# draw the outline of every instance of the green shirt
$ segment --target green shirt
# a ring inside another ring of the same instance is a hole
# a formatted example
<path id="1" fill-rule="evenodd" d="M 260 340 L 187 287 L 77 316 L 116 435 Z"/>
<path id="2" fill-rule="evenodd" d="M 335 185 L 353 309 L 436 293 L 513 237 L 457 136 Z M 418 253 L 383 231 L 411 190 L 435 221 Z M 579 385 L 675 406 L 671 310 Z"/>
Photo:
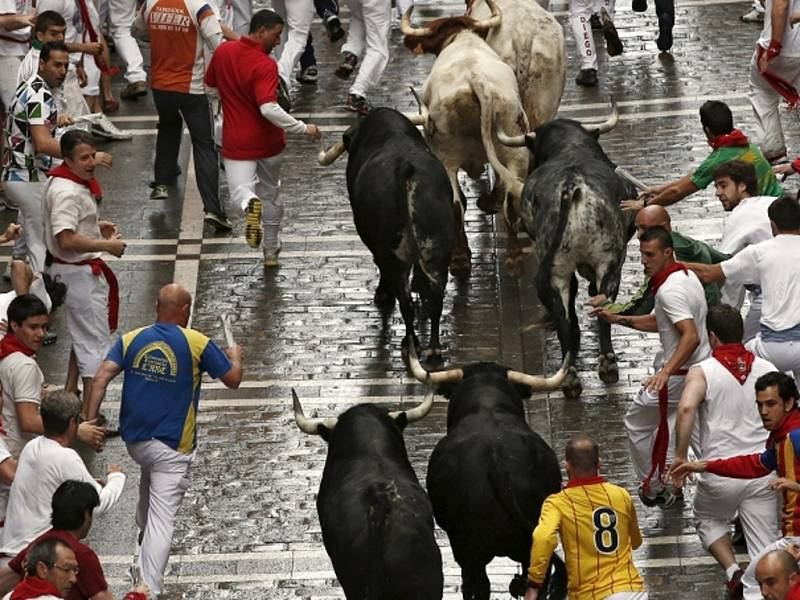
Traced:
<path id="1" fill-rule="evenodd" d="M 684 236 L 672 230 L 671 234 L 675 255 L 678 261 L 708 264 L 715 264 L 728 259 L 731 255 L 719 252 L 705 243 Z M 648 276 L 643 283 L 627 303 L 609 303 L 603 306 L 613 313 L 629 315 L 643 315 L 651 313 L 654 308 L 654 296 L 650 290 Z M 707 303 L 710 306 L 720 303 L 720 290 L 716 283 L 703 284 Z"/>
<path id="2" fill-rule="evenodd" d="M 713 173 L 716 167 L 723 163 L 733 160 L 740 160 L 754 165 L 758 181 L 758 195 L 779 196 L 783 195 L 783 188 L 778 181 L 769 163 L 756 145 L 750 143 L 746 146 L 725 146 L 715 149 L 692 174 L 691 181 L 699 189 L 703 189 L 713 182 Z"/>

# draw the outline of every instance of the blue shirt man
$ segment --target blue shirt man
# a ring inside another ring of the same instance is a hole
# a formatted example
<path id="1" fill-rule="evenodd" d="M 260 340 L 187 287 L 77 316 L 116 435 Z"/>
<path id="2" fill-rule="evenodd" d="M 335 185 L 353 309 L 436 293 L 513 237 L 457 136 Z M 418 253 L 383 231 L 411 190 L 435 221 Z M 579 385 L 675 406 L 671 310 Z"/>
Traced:
<path id="1" fill-rule="evenodd" d="M 196 450 L 196 421 L 202 372 L 207 372 L 230 388 L 238 388 L 242 378 L 242 349 L 235 344 L 224 352 L 211 340 L 201 333 L 187 327 L 191 310 L 191 295 L 177 284 L 169 284 L 160 290 L 156 304 L 157 323 L 134 330 L 118 339 L 94 377 L 87 412 L 88 420 L 96 417 L 110 381 L 121 372 L 125 372 L 120 415 L 120 430 L 130 456 L 141 466 L 141 484 L 136 516 L 137 524 L 142 531 L 138 566 L 143 580 L 156 597 L 163 592 L 163 577 L 167 565 L 177 513 L 189 483 L 188 471 Z"/>

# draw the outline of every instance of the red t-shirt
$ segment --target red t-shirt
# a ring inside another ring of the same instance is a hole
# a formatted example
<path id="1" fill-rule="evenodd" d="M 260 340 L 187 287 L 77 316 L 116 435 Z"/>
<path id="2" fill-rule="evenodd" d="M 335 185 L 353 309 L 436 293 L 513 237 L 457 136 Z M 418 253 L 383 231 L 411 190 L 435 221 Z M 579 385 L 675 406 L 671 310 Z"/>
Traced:
<path id="1" fill-rule="evenodd" d="M 65 600 L 87 600 L 95 595 L 108 589 L 108 585 L 103 572 L 102 567 L 96 554 L 90 547 L 82 543 L 72 535 L 66 531 L 50 529 L 35 540 L 10 561 L 8 566 L 18 575 L 23 576 L 23 564 L 28 551 L 37 542 L 45 539 L 56 538 L 62 541 L 72 549 L 76 556 L 79 570 L 76 584 L 72 586 Z"/>
<path id="2" fill-rule="evenodd" d="M 279 77 L 277 63 L 261 49 L 257 43 L 244 36 L 239 40 L 222 43 L 215 51 L 205 76 L 206 85 L 219 89 L 224 114 L 223 125 L 222 156 L 235 160 L 254 160 L 274 156 L 282 152 L 286 143 L 285 131 L 264 118 L 259 109 L 262 104 L 276 102 Z"/>

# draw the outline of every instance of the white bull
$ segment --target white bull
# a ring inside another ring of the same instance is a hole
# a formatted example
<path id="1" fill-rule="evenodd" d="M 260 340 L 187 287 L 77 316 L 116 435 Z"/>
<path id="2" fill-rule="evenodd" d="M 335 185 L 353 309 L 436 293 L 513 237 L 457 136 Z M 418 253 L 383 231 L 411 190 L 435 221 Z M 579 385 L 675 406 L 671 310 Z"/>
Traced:
<path id="1" fill-rule="evenodd" d="M 562 27 L 550 13 L 532 0 L 495 0 L 503 15 L 503 23 L 487 32 L 486 41 L 502 60 L 514 70 L 523 106 L 531 126 L 535 128 L 555 118 L 565 85 L 566 71 L 565 45 Z M 479 21 L 490 17 L 491 10 L 484 0 L 467 0 L 467 15 Z"/>
<path id="2" fill-rule="evenodd" d="M 444 165 L 454 191 L 454 198 L 461 198 L 463 202 L 457 203 L 458 241 L 451 262 L 451 273 L 468 274 L 470 266 L 470 252 L 463 227 L 463 209 L 465 201 L 458 182 L 457 172 L 461 167 L 475 180 L 481 176 L 485 163 L 489 162 L 498 175 L 503 187 L 503 204 L 506 208 L 507 224 L 517 222 L 511 214 L 521 198 L 522 183 L 527 175 L 529 157 L 526 152 L 499 144 L 495 128 L 496 120 L 505 131 L 525 132 L 528 122 L 520 99 L 515 74 L 476 32 L 483 33 L 502 19 L 498 8 L 489 19 L 481 22 L 465 17 L 439 19 L 417 29 L 409 25 L 411 9 L 404 15 L 400 30 L 405 34 L 405 45 L 416 52 L 433 52 L 438 56 L 422 88 L 419 123 L 423 124 L 431 150 Z M 515 236 L 511 236 L 508 262 L 510 267 L 516 265 L 522 256 Z M 507 202 L 510 193 L 515 202 Z"/>

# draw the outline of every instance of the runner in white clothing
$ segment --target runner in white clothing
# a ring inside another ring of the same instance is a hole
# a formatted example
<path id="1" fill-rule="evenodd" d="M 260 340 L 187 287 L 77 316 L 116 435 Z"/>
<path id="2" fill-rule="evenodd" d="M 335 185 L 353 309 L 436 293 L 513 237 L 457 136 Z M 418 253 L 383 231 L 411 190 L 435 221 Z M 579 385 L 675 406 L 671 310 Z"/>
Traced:
<path id="1" fill-rule="evenodd" d="M 800 324 L 800 205 L 790 196 L 783 196 L 772 203 L 768 210 L 774 235 L 773 239 L 749 246 L 727 261 L 713 265 L 687 264 L 704 282 L 723 281 L 761 286 L 763 300 L 759 334 L 747 344 L 749 350 L 773 363 L 780 372 L 792 372 L 796 381 L 800 379 Z"/>
<path id="2" fill-rule="evenodd" d="M 76 442 L 81 403 L 74 394 L 61 390 L 46 395 L 42 401 L 41 412 L 45 434 L 29 442 L 21 454 L 14 481 L 11 487 L 5 526 L 2 531 L 0 552 L 13 556 L 50 528 L 51 502 L 53 493 L 64 481 L 71 480 L 85 481 L 95 486 L 100 498 L 100 505 L 95 509 L 94 516 L 107 512 L 120 497 L 126 478 L 121 468 L 115 465 L 109 465 L 106 485 L 101 486 L 88 471 L 78 454 L 70 447 Z"/>
<path id="3" fill-rule="evenodd" d="M 597 309 L 594 314 L 610 322 L 646 332 L 658 332 L 666 361 L 657 373 L 645 381 L 641 390 L 629 407 L 624 420 L 628 435 L 633 467 L 642 484 L 639 489 L 639 497 L 645 505 L 666 508 L 674 503 L 676 497 L 664 485 L 671 430 L 674 426 L 674 414 L 684 386 L 684 378 L 688 368 L 707 358 L 711 352 L 705 326 L 707 307 L 703 288 L 698 279 L 681 263 L 675 262 L 671 235 L 664 227 L 654 226 L 640 236 L 641 259 L 646 275 L 650 276 L 655 302 L 654 312 L 648 315 L 627 316 L 611 313 L 606 309 Z"/>
<path id="4" fill-rule="evenodd" d="M 750 163 L 736 160 L 723 163 L 716 168 L 713 173 L 717 198 L 719 199 L 725 211 L 730 213 L 725 221 L 723 235 L 717 249 L 729 255 L 736 254 L 748 246 L 765 241 L 773 237 L 768 211 L 769 206 L 776 198 L 772 196 L 757 196 L 758 182 L 755 167 Z M 761 289 L 757 286 L 747 286 L 750 297 L 750 307 L 744 322 L 744 343 L 755 337 L 758 332 L 762 306 Z M 722 288 L 722 302 L 741 309 L 744 300 L 745 286 L 727 282 Z"/>
<path id="5" fill-rule="evenodd" d="M 13 100 L 16 87 L 16 72 L 22 59 L 28 48 L 28 41 L 31 35 L 31 25 L 35 15 L 31 0 L 0 0 L 0 99 L 4 110 L 9 108 Z"/>
<path id="6" fill-rule="evenodd" d="M 278 66 L 279 74 L 285 85 L 289 85 L 292 72 L 300 57 L 304 52 L 312 22 L 315 14 L 313 0 L 272 0 L 272 9 L 283 18 L 285 25 L 281 39 L 281 44 L 277 46 L 275 53 Z"/>
<path id="7" fill-rule="evenodd" d="M 792 27 L 789 19 L 790 15 L 800 9 L 800 0 L 766 0 L 764 24 L 751 61 L 749 78 L 750 92 L 749 97 L 756 120 L 756 130 L 762 152 L 767 160 L 772 161 L 786 156 L 787 150 L 779 113 L 779 104 L 781 97 L 769 81 L 772 75 L 782 78 L 796 87 L 800 87 L 800 28 Z"/>
<path id="8" fill-rule="evenodd" d="M 755 383 L 760 376 L 776 370 L 773 364 L 750 353 L 742 346 L 743 322 L 737 308 L 722 304 L 709 308 L 706 324 L 713 357 L 702 361 L 689 370 L 678 408 L 675 435 L 675 455 L 672 468 L 687 461 L 690 442 L 695 425 L 699 425 L 699 461 L 760 453 L 768 436 L 757 410 Z M 741 597 L 743 571 L 736 561 L 730 534 L 730 522 L 738 512 L 751 560 L 779 536 L 779 515 L 776 495 L 769 487 L 772 475 L 754 479 L 735 479 L 704 473 L 699 476 L 694 503 L 694 510 L 697 532 L 703 546 L 725 570 L 729 597 Z M 682 477 L 673 482 L 679 487 L 683 485 Z"/>

